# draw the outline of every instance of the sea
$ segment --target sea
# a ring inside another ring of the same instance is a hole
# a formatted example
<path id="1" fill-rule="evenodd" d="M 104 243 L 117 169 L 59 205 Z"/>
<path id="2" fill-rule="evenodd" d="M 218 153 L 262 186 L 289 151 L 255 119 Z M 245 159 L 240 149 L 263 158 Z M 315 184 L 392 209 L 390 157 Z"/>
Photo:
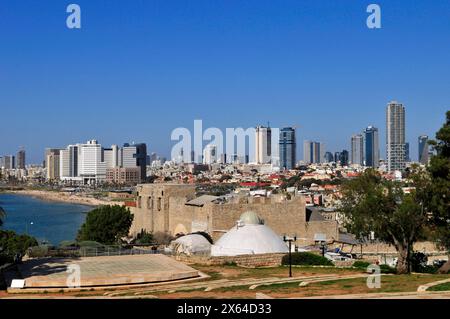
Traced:
<path id="1" fill-rule="evenodd" d="M 27 234 L 34 237 L 41 243 L 48 243 L 52 245 L 57 245 L 62 241 L 75 239 L 79 228 L 84 223 L 87 213 L 95 207 L 90 206 L 58 202 L 47 201 L 30 196 L 13 194 L 0 194 L 0 205 L 6 213 L 2 230 L 12 230 L 19 234 Z"/>

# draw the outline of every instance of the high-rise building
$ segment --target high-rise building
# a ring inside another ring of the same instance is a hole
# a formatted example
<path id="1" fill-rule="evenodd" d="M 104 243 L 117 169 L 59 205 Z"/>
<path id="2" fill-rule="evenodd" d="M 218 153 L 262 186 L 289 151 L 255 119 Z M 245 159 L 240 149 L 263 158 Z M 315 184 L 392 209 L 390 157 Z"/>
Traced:
<path id="1" fill-rule="evenodd" d="M 255 132 L 255 153 L 256 157 L 255 160 L 257 164 L 266 164 L 271 163 L 271 144 L 272 140 L 271 127 L 257 126 Z"/>
<path id="2" fill-rule="evenodd" d="M 365 149 L 365 166 L 369 167 L 378 168 L 379 164 L 379 141 L 378 128 L 372 126 L 368 126 L 364 131 Z"/>
<path id="3" fill-rule="evenodd" d="M 341 152 L 335 152 L 334 155 L 334 161 L 336 164 L 340 163 L 340 160 Z"/>
<path id="4" fill-rule="evenodd" d="M 418 160 L 420 163 L 425 165 L 428 164 L 429 158 L 429 151 L 428 136 L 426 135 L 420 135 L 418 139 Z"/>
<path id="5" fill-rule="evenodd" d="M 25 169 L 26 163 L 25 154 L 25 150 L 22 149 L 18 151 L 16 158 L 17 159 L 17 163 L 16 167 L 19 169 Z"/>
<path id="6" fill-rule="evenodd" d="M 280 133 L 279 142 L 280 164 L 280 168 L 289 170 L 295 168 L 296 158 L 296 133 L 295 128 L 290 127 L 286 127 L 281 129 Z"/>
<path id="7" fill-rule="evenodd" d="M 348 166 L 349 162 L 349 152 L 346 150 L 342 150 L 344 151 L 340 152 L 340 156 L 339 161 L 341 166 Z"/>
<path id="8" fill-rule="evenodd" d="M 405 123 L 405 108 L 402 104 L 392 100 L 386 107 L 386 151 L 387 169 L 389 172 L 398 171 L 404 171 L 406 166 L 405 164 L 406 160 Z"/>
<path id="9" fill-rule="evenodd" d="M 326 152 L 324 156 L 325 160 L 326 163 L 330 163 L 334 161 L 334 157 L 332 153 L 330 152 Z"/>
<path id="10" fill-rule="evenodd" d="M 60 178 L 60 149 L 58 149 L 50 148 L 46 150 L 46 158 L 47 180 L 52 181 L 59 180 Z"/>
<path id="11" fill-rule="evenodd" d="M 216 145 L 208 144 L 205 148 L 203 154 L 203 164 L 207 164 L 208 165 L 212 164 L 217 163 L 217 147 Z"/>
<path id="12" fill-rule="evenodd" d="M 79 175 L 82 179 L 85 184 L 95 183 L 103 181 L 106 179 L 106 164 L 104 160 L 102 148 L 100 144 L 95 140 L 91 140 L 84 144 L 80 144 L 78 152 L 79 166 Z"/>
<path id="13" fill-rule="evenodd" d="M 304 161 L 306 164 L 317 163 L 322 163 L 324 162 L 325 150 L 325 146 L 323 143 L 306 140 L 305 139 L 303 148 L 304 152 Z"/>
<path id="14" fill-rule="evenodd" d="M 354 164 L 358 165 L 363 166 L 364 162 L 363 153 L 363 144 L 364 146 L 363 140 L 363 136 L 360 134 L 356 134 L 351 137 L 351 163 Z"/>
<path id="15" fill-rule="evenodd" d="M 0 168 L 7 169 L 13 169 L 16 167 L 15 164 L 15 157 L 12 155 L 6 155 L 1 158 L 0 167 Z"/>
<path id="16" fill-rule="evenodd" d="M 405 160 L 406 162 L 410 162 L 411 161 L 410 158 L 410 146 L 409 142 L 406 142 L 405 145 Z"/>

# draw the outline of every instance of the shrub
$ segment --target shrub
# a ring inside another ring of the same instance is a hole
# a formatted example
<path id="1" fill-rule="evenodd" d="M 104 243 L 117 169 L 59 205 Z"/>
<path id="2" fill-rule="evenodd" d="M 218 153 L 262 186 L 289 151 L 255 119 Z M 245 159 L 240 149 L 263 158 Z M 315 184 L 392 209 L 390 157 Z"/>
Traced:
<path id="1" fill-rule="evenodd" d="M 332 266 L 334 265 L 331 261 L 324 257 L 312 253 L 304 252 L 296 252 L 291 254 L 292 256 L 292 265 L 317 265 Z M 282 257 L 282 264 L 285 265 L 289 265 L 289 254 L 286 255 Z"/>
<path id="2" fill-rule="evenodd" d="M 360 268 L 364 268 L 364 269 L 368 267 L 368 266 L 372 264 L 371 263 L 364 261 L 356 261 L 353 265 L 353 267 Z"/>
<path id="3" fill-rule="evenodd" d="M 388 265 L 384 264 L 380 265 L 380 267 L 381 273 L 386 274 L 396 274 L 397 272 L 396 268 L 394 268 Z"/>

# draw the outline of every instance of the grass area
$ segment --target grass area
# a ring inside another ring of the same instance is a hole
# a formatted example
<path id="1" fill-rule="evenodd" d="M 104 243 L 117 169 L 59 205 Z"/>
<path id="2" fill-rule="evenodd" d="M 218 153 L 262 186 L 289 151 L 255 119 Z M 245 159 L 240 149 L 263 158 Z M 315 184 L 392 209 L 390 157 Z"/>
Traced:
<path id="1" fill-rule="evenodd" d="M 433 286 L 427 289 L 427 291 L 450 291 L 450 282 L 445 283 L 441 284 L 434 286 Z"/>
<path id="2" fill-rule="evenodd" d="M 286 278 L 289 274 L 289 266 L 284 266 L 265 268 L 245 268 L 233 265 L 211 266 L 196 264 L 192 265 L 192 267 L 212 277 L 210 280 L 227 279 L 231 280 L 238 279 L 253 278 L 257 279 L 262 278 L 273 277 Z M 365 270 L 350 268 L 320 267 L 301 266 L 292 267 L 293 276 L 319 275 L 322 274 L 346 274 L 363 273 Z"/>

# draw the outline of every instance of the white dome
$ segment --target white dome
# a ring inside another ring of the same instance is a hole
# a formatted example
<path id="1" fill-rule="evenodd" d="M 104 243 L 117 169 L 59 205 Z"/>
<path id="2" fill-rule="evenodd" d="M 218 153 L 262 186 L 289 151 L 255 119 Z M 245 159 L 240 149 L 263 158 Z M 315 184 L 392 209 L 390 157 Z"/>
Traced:
<path id="1" fill-rule="evenodd" d="M 200 253 L 209 253 L 211 248 L 210 242 L 203 236 L 199 234 L 190 234 L 181 237 L 171 242 L 170 249 L 177 254 L 183 253 L 187 255 L 195 254 Z"/>
<path id="2" fill-rule="evenodd" d="M 211 256 L 230 256 L 248 254 L 282 253 L 288 253 L 288 247 L 278 235 L 265 225 L 261 224 L 247 224 L 240 227 L 235 227 L 221 237 L 211 248 Z"/>

